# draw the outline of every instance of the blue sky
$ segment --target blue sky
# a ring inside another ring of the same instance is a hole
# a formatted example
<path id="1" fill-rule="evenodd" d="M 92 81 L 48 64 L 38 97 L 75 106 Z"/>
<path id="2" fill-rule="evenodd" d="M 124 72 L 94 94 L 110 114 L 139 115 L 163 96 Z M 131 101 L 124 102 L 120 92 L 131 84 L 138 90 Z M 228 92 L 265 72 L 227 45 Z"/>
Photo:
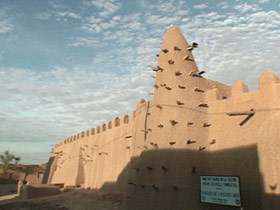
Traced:
<path id="1" fill-rule="evenodd" d="M 204 1 L 172 0 L 79 0 L 48 0 L 42 1 L 32 0 L 20 1 L 0 0 L 0 152 L 7 149 L 22 157 L 22 163 L 39 163 L 46 162 L 53 146 L 68 137 L 132 111 L 140 98 L 151 99 L 147 92 L 153 92 L 153 73 L 148 66 L 156 64 L 156 55 L 160 48 L 160 43 L 167 28 L 171 24 L 177 25 L 190 43 L 194 41 L 199 43 L 199 47 L 194 53 L 199 69 L 206 71 L 205 77 L 231 85 L 237 80 L 243 80 L 252 91 L 257 90 L 259 78 L 264 71 L 269 69 L 280 75 L 279 61 L 280 49 L 280 0 L 272 0 L 221 1 L 213 0 Z"/>

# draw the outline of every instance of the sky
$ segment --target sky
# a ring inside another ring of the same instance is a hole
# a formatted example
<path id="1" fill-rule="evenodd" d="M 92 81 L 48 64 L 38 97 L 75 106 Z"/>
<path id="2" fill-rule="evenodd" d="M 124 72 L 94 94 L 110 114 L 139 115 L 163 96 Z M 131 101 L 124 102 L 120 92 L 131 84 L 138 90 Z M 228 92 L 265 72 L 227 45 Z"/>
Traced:
<path id="1" fill-rule="evenodd" d="M 71 136 L 109 121 L 118 116 L 131 113 L 140 99 L 150 100 L 148 93 L 153 91 L 153 71 L 148 67 L 157 63 L 156 55 L 160 49 L 160 43 L 169 25 L 174 24 L 181 30 L 189 43 L 196 42 L 200 47 L 193 52 L 199 69 L 205 71 L 204 77 L 231 85 L 238 80 L 244 81 L 249 87 L 250 91 L 258 90 L 258 81 L 263 72 L 269 69 L 280 76 L 279 60 L 280 52 L 280 0 L 229 0 L 225 1 L 211 0 L 64 0 L 13 0 L 0 0 L 0 153 L 7 150 L 21 157 L 22 163 L 37 164 L 46 162 L 54 145 Z"/>

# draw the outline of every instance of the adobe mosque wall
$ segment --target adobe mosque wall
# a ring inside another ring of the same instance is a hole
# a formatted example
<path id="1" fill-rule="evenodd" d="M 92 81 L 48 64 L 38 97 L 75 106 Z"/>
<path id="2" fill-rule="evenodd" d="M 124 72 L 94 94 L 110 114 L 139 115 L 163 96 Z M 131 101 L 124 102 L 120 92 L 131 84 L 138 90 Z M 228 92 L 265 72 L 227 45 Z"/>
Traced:
<path id="1" fill-rule="evenodd" d="M 279 203 L 280 181 L 279 129 L 280 87 L 277 76 L 270 71 L 266 71 L 260 79 L 258 91 L 248 92 L 247 86 L 239 80 L 232 86 L 225 85 L 202 77 L 203 72 L 198 70 L 192 52 L 197 44 L 189 45 L 177 27 L 170 26 L 164 38 L 159 56 L 158 66 L 152 68 L 156 74 L 154 97 L 151 101 L 140 100 L 134 112 L 87 131 L 82 132 L 71 137 L 56 145 L 50 159 L 46 182 L 53 184 L 63 184 L 67 186 L 80 186 L 87 188 L 121 192 L 125 194 L 128 209 L 225 209 L 225 207 L 215 206 L 199 202 L 199 176 L 204 175 L 235 175 L 240 177 L 241 183 L 242 202 L 245 209 L 275 209 Z"/>

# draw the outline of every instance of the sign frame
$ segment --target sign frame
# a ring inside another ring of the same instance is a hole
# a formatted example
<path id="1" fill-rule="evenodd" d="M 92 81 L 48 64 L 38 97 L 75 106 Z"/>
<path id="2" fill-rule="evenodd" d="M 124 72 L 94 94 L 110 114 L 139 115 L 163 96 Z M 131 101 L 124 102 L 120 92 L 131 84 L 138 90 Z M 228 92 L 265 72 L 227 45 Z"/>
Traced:
<path id="1" fill-rule="evenodd" d="M 199 180 L 199 184 L 200 188 L 199 189 L 199 197 L 200 203 L 203 203 L 215 205 L 226 206 L 238 208 L 243 209 L 242 204 L 243 203 L 242 200 L 241 185 L 241 181 L 240 176 L 236 175 L 200 175 Z M 201 177 L 233 177 L 238 178 L 239 191 L 240 199 L 240 206 L 235 205 L 231 205 L 227 204 L 219 203 L 210 202 L 202 201 L 201 194 L 202 196 L 201 192 L 202 188 L 201 183 Z"/>

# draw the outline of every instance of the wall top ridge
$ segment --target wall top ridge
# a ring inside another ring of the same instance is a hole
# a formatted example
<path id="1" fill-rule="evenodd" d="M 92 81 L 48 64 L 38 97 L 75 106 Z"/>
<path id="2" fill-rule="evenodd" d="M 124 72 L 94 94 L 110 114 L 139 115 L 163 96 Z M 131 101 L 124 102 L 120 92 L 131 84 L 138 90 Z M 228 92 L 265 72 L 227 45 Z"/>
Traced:
<path id="1" fill-rule="evenodd" d="M 234 85 L 231 86 L 231 97 L 222 97 L 220 88 L 216 88 L 206 91 L 205 94 L 207 103 L 211 104 L 211 102 L 214 106 L 220 103 L 224 104 L 239 104 L 246 103 L 263 104 L 270 107 L 272 106 L 267 103 L 272 103 L 276 100 L 278 95 L 280 98 L 280 85 L 278 76 L 274 73 L 269 70 L 263 73 L 259 80 L 259 87 L 257 91 L 249 92 L 247 85 L 241 81 L 236 81 Z"/>
<path id="2" fill-rule="evenodd" d="M 115 127 L 119 127 L 123 125 L 124 124 L 128 124 L 132 121 L 131 120 L 132 117 L 126 114 L 125 114 L 121 117 L 115 117 L 114 120 L 112 120 L 106 123 L 99 125 L 94 128 L 84 131 L 81 132 L 64 140 L 58 144 L 55 145 L 55 148 L 57 148 L 62 145 L 64 144 L 71 143 L 78 140 L 83 139 L 87 137 L 92 136 L 96 134 L 98 134 L 102 132 L 106 132 L 107 130 L 112 129 Z"/>

